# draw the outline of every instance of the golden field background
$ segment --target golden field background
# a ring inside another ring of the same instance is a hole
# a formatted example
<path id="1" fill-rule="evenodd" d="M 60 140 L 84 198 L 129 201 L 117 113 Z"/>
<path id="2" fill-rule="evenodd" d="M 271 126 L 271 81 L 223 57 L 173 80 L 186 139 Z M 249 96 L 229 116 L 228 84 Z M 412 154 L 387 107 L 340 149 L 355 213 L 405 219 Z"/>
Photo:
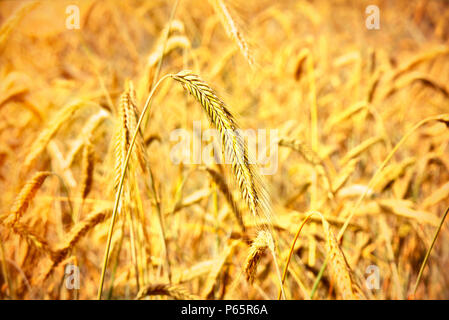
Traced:
<path id="1" fill-rule="evenodd" d="M 449 202 L 449 132 L 445 116 L 449 111 L 449 4 L 445 1 L 266 1 L 225 1 L 242 37 L 247 43 L 255 66 L 250 66 L 237 41 L 226 33 L 227 27 L 210 1 L 179 0 L 167 41 L 163 41 L 175 1 L 0 1 L 0 217 L 1 255 L 0 298 L 5 299 L 95 299 L 99 288 L 103 259 L 115 196 L 114 138 L 120 123 L 120 96 L 130 80 L 136 89 L 137 110 L 141 112 L 155 78 L 188 69 L 201 76 L 227 104 L 243 129 L 278 129 L 280 137 L 295 142 L 298 150 L 279 145 L 278 171 L 265 177 L 272 205 L 273 218 L 269 221 L 253 221 L 227 167 L 211 165 L 225 180 L 242 210 L 247 232 L 241 232 L 228 199 L 202 165 L 175 165 L 169 157 L 173 144 L 169 134 L 177 127 L 192 131 L 192 122 L 201 120 L 204 131 L 210 126 L 200 105 L 173 80 L 164 81 L 154 94 L 148 123 L 141 129 L 146 159 L 154 178 L 132 165 L 115 225 L 103 291 L 103 299 L 134 299 L 142 288 L 159 285 L 147 299 L 197 297 L 204 299 L 277 299 L 280 286 L 279 275 L 284 269 L 295 235 L 309 211 L 322 212 L 336 236 L 346 221 L 350 221 L 339 244 L 352 278 L 367 299 L 449 299 L 449 233 L 443 224 L 415 294 L 414 287 L 422 263 Z M 303 227 L 293 248 L 284 286 L 286 299 L 342 299 L 341 288 L 347 274 L 335 278 L 326 267 L 322 276 L 318 276 L 327 256 L 326 237 L 317 215 Z M 261 255 L 253 283 L 245 279 L 245 266 L 251 245 L 261 224 L 269 224 L 275 243 L 276 260 L 268 251 Z M 380 30 L 367 30 L 365 8 L 373 3 L 380 8 Z M 76 3 L 80 10 L 80 30 L 66 29 L 66 6 Z M 80 268 L 80 290 L 66 288 L 65 267 L 74 264 Z M 364 284 L 371 264 L 379 268 L 380 288 L 372 291 Z M 47 172 L 32 197 L 23 190 L 37 172 Z"/>

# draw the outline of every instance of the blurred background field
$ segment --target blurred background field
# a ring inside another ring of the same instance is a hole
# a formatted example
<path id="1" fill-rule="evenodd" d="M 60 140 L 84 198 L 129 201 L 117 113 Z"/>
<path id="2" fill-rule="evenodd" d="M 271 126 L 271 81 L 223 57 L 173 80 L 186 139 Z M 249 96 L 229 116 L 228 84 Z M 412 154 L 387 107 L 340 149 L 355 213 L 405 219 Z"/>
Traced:
<path id="1" fill-rule="evenodd" d="M 421 120 L 449 112 L 449 5 L 447 1 L 252 0 L 224 1 L 247 44 L 255 66 L 251 66 L 238 44 L 228 33 L 211 1 L 179 0 L 163 55 L 164 37 L 175 1 L 5 1 L 0 1 L 0 237 L 2 246 L 1 299 L 96 299 L 114 196 L 114 132 L 118 125 L 120 97 L 128 80 L 135 84 L 138 113 L 142 109 L 155 77 L 188 69 L 200 75 L 223 98 L 244 129 L 278 129 L 280 137 L 310 147 L 319 164 L 291 148 L 279 146 L 278 171 L 265 177 L 272 204 L 272 224 L 279 265 L 282 272 L 299 225 L 310 210 L 322 212 L 336 235 L 364 192 L 366 196 L 356 209 L 340 244 L 357 284 L 367 299 L 449 299 L 449 232 L 444 224 L 431 254 L 416 293 L 412 295 L 420 267 L 449 201 L 449 129 L 442 121 L 429 121 L 416 129 L 399 148 L 368 190 L 369 182 L 395 145 Z M 155 186 L 147 188 L 150 177 L 136 173 L 115 227 L 103 296 L 112 299 L 134 299 L 141 288 L 159 283 L 204 299 L 277 299 L 280 284 L 271 255 L 262 255 L 253 284 L 246 282 L 243 269 L 249 248 L 224 194 L 202 166 L 174 164 L 169 158 L 174 144 L 169 135 L 177 127 L 192 131 L 192 121 L 201 121 L 204 131 L 210 126 L 200 106 L 173 81 L 165 81 L 155 93 L 147 126 L 141 131 Z M 322 277 L 318 275 L 326 257 L 324 234 L 320 221 L 314 219 L 305 225 L 294 247 L 284 286 L 287 299 L 342 299 L 326 268 Z M 41 170 L 49 173 L 14 227 L 6 223 L 26 182 Z M 233 183 L 229 170 L 216 165 L 242 209 L 250 240 L 255 236 L 250 215 Z M 66 288 L 65 267 L 70 263 L 80 267 L 80 290 Z M 367 5 L 377 5 L 380 10 L 380 30 L 368 30 L 365 25 Z M 67 5 L 79 6 L 80 29 L 66 28 Z M 369 266 L 377 266 L 380 275 L 379 288 L 371 291 L 366 284 Z M 105 212 L 97 221 L 90 221 L 77 240 L 71 237 L 91 212 Z M 77 108 L 56 128 L 51 128 L 66 114 L 60 111 L 78 101 L 83 107 Z M 93 156 L 86 167 L 87 149 Z M 157 293 L 151 299 L 171 298 Z M 36 150 L 36 142 L 43 141 L 42 149 Z"/>

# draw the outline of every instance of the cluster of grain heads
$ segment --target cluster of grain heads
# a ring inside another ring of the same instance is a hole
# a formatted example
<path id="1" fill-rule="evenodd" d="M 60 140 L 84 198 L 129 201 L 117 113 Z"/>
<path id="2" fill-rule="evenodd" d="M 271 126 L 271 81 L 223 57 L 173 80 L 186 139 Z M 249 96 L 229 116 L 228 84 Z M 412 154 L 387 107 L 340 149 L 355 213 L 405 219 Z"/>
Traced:
<path id="1" fill-rule="evenodd" d="M 182 71 L 170 77 L 181 83 L 186 91 L 193 95 L 202 106 L 212 124 L 220 133 L 225 158 L 230 161 L 234 175 L 243 198 L 254 217 L 264 216 L 269 218 L 270 212 L 267 193 L 255 166 L 250 160 L 246 143 L 240 134 L 235 120 L 225 104 L 215 93 L 211 87 L 196 75 L 189 71 Z M 100 298 L 104 279 L 104 276 L 109 254 L 110 242 L 115 216 L 120 200 L 127 163 L 132 153 L 132 149 L 139 131 L 141 122 L 149 105 L 150 99 L 158 85 L 156 85 L 150 94 L 136 125 L 130 117 L 134 119 L 135 111 L 131 92 L 126 90 L 121 99 L 119 128 L 116 139 L 116 175 L 115 186 L 118 187 L 106 249 L 99 292 Z M 264 241 L 270 244 L 270 249 L 274 257 L 274 245 L 271 234 L 261 233 L 260 237 L 265 239 Z M 253 262 L 249 261 L 253 266 L 257 265 L 256 257 L 253 257 Z M 228 197 L 235 212 L 236 207 L 233 201 Z M 243 221 L 236 212 L 238 219 L 244 228 Z M 126 112 L 132 104 L 132 112 Z M 221 188 L 229 195 L 229 190 L 223 189 L 223 184 Z M 210 171 L 213 177 L 218 178 Z M 158 84 L 167 77 L 161 79 Z"/>
<path id="2" fill-rule="evenodd" d="M 271 212 L 266 188 L 260 176 L 249 152 L 245 141 L 241 135 L 234 117 L 226 105 L 217 95 L 212 88 L 197 75 L 189 71 L 182 71 L 172 76 L 173 79 L 181 83 L 186 91 L 187 91 L 201 104 L 208 117 L 211 124 L 219 131 L 224 155 L 226 163 L 230 163 L 241 194 L 256 221 L 260 221 L 260 217 L 271 223 Z M 280 281 L 280 275 L 275 252 L 275 247 L 271 232 L 266 228 L 261 230 L 252 245 L 244 268 L 247 275 L 247 279 L 252 283 L 256 271 L 257 265 L 264 251 L 268 248 L 273 257 L 279 279 Z"/>
<path id="3" fill-rule="evenodd" d="M 92 212 L 86 219 L 74 226 L 68 235 L 66 240 L 56 245 L 52 246 L 42 237 L 34 233 L 26 226 L 20 223 L 15 224 L 11 229 L 22 237 L 35 248 L 50 258 L 50 263 L 41 271 L 40 275 L 32 279 L 32 285 L 39 285 L 49 278 L 49 277 L 58 265 L 64 263 L 69 256 L 70 251 L 74 248 L 79 241 L 84 236 L 97 225 L 103 221 L 107 211 L 103 210 Z"/>

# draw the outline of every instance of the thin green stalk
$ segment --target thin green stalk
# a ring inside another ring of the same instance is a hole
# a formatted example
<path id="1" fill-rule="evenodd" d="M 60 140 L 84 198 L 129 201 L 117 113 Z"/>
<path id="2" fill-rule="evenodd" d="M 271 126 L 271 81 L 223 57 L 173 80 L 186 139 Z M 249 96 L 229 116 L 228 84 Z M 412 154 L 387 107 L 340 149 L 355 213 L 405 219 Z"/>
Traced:
<path id="1" fill-rule="evenodd" d="M 313 299 L 313 297 L 318 288 L 318 286 L 322 277 L 327 266 L 329 256 L 326 256 L 325 260 L 321 268 L 313 285 L 310 295 L 310 299 Z"/>
<path id="2" fill-rule="evenodd" d="M 446 217 L 449 211 L 449 207 L 448 207 L 445 212 L 436 231 L 432 241 L 431 245 L 427 251 L 425 257 L 423 261 L 416 281 L 414 286 L 413 295 L 415 295 L 420 281 L 422 277 L 424 269 L 430 256 L 430 254 L 433 248 L 437 238 L 439 234 Z"/>
<path id="3" fill-rule="evenodd" d="M 149 107 L 151 99 L 159 85 L 167 78 L 173 75 L 167 74 L 159 80 L 150 93 L 140 116 L 133 136 L 125 159 L 123 171 L 121 174 L 120 180 L 115 200 L 111 221 L 108 233 L 107 243 L 104 257 L 99 289 L 97 298 L 101 300 L 102 293 L 104 282 L 105 275 L 108 262 L 109 253 L 112 239 L 112 235 L 119 204 L 120 199 L 123 188 L 124 180 L 127 167 L 136 138 L 139 132 L 139 129 L 142 122 L 144 116 Z"/>

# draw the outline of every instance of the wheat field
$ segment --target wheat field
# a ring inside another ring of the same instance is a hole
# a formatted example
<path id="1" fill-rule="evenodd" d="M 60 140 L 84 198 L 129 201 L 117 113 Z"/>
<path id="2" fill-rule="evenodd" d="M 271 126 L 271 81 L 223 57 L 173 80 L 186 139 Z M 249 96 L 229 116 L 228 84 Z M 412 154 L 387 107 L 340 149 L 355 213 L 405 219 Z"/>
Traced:
<path id="1" fill-rule="evenodd" d="M 294 299 L 449 299 L 449 232 L 445 220 L 449 207 L 449 5 L 447 1 L 266 0 L 44 1 L 0 1 L 0 299 Z M 379 29 L 368 28 L 369 6 L 379 8 Z M 256 143 L 241 133 L 246 130 L 257 133 Z"/>

